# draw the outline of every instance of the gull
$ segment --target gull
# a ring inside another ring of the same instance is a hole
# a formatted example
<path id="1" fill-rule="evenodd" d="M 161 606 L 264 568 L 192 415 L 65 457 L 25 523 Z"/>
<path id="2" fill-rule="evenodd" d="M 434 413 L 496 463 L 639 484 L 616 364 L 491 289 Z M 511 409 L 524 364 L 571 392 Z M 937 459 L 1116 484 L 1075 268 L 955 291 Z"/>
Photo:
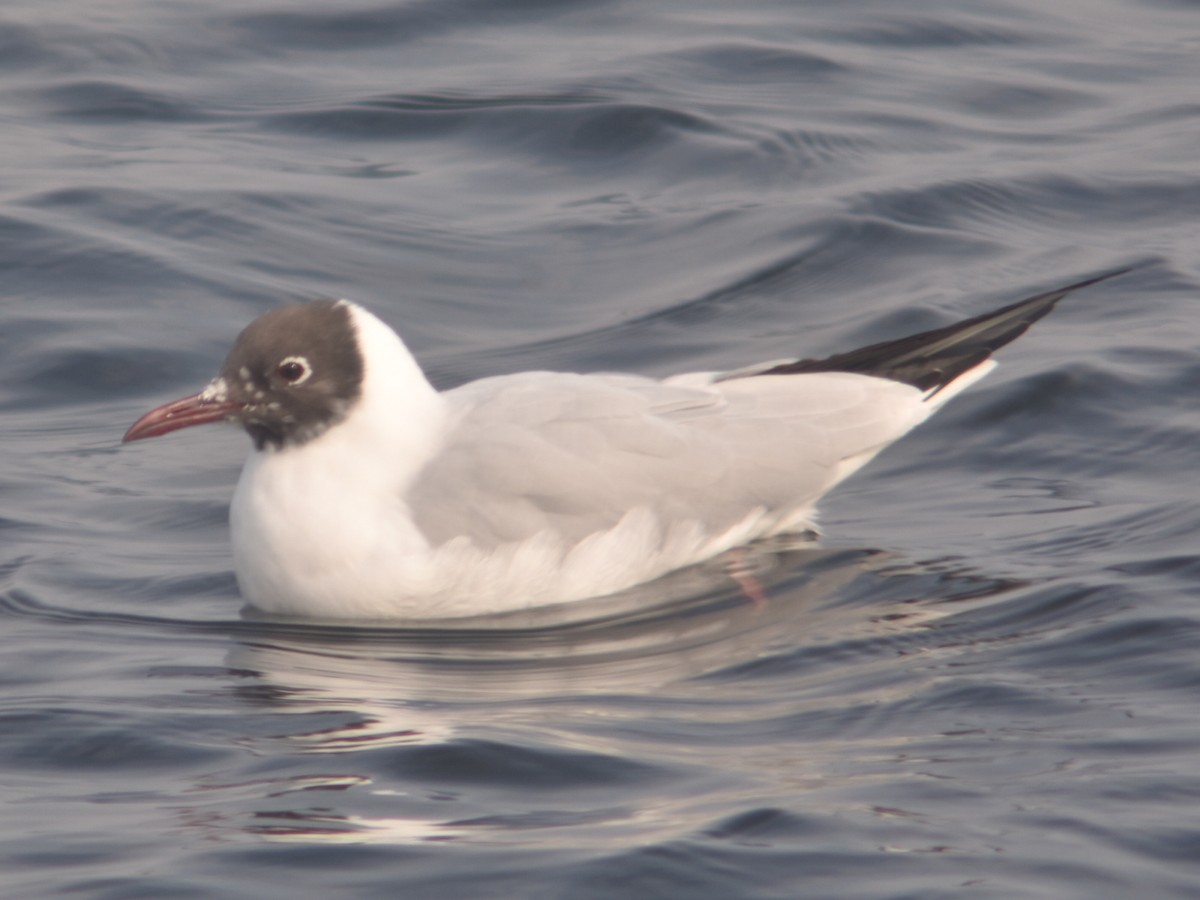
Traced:
<path id="1" fill-rule="evenodd" d="M 484 378 L 444 392 L 434 389 L 396 332 L 365 308 L 345 300 L 308 302 L 270 310 L 241 331 L 217 376 L 200 392 L 154 409 L 129 427 L 126 443 L 220 420 L 240 425 L 254 442 L 231 502 L 230 521 L 236 575 L 244 599 L 263 613 L 293 617 L 354 619 L 450 618 L 502 612 L 613 594 L 684 567 L 729 554 L 758 539 L 813 530 L 818 499 L 994 367 L 991 353 L 1020 335 L 1071 292 L 1130 271 L 1123 268 L 1052 290 L 955 324 L 819 359 L 777 360 L 726 372 L 689 373 L 658 379 L 631 374 L 584 374 L 538 371 Z"/>

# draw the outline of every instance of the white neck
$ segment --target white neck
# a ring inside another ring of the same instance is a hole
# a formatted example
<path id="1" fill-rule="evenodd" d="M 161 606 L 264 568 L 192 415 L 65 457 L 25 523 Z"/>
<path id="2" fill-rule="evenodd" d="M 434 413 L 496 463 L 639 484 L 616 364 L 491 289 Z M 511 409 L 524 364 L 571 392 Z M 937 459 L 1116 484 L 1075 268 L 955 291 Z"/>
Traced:
<path id="1" fill-rule="evenodd" d="M 359 569 L 378 553 L 380 539 L 386 539 L 393 555 L 419 554 L 429 549 L 425 538 L 413 524 L 403 498 L 406 490 L 443 443 L 448 415 L 444 404 L 396 333 L 368 311 L 342 300 L 349 308 L 365 366 L 360 395 L 345 418 L 319 436 L 299 446 L 253 452 L 246 464 L 231 506 L 231 527 L 239 579 L 247 599 L 265 610 L 285 601 L 292 607 L 306 594 L 320 595 L 335 586 L 346 569 Z M 288 571 L 271 561 L 289 559 Z"/>
<path id="2" fill-rule="evenodd" d="M 362 469 L 375 469 L 372 478 L 385 477 L 400 491 L 407 487 L 420 469 L 437 452 L 442 440 L 446 416 L 443 398 L 432 386 L 405 345 L 393 330 L 367 310 L 344 300 L 358 334 L 360 351 L 364 364 L 363 381 L 360 397 L 344 420 L 310 443 L 318 453 L 337 454 L 338 460 L 354 459 Z"/>

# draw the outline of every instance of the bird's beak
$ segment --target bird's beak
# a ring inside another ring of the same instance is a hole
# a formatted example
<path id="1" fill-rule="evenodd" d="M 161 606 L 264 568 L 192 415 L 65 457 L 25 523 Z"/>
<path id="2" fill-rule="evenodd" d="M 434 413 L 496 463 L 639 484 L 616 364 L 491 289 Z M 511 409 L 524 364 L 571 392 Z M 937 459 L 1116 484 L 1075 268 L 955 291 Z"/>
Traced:
<path id="1" fill-rule="evenodd" d="M 151 410 L 136 421 L 123 436 L 123 443 L 163 435 L 182 428 L 224 420 L 239 408 L 239 404 L 214 397 L 210 388 L 200 393 L 179 399 Z"/>

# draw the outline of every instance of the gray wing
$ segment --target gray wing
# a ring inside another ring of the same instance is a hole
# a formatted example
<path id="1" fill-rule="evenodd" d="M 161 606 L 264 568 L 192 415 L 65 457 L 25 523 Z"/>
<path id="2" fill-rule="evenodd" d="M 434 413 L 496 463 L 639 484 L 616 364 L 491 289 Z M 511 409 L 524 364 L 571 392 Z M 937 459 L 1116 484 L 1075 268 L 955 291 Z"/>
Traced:
<path id="1" fill-rule="evenodd" d="M 928 414 L 921 390 L 876 377 L 836 372 L 717 380 L 710 373 L 679 376 L 664 382 L 633 376 L 536 372 L 480 380 L 444 394 L 456 421 L 440 454 L 424 471 L 406 498 L 414 520 L 434 546 L 463 535 L 485 550 L 546 531 L 570 545 L 595 532 L 613 528 L 630 509 L 643 508 L 664 525 L 683 522 L 698 525 L 708 534 L 721 533 L 758 511 L 781 522 L 809 513 L 818 496 Z"/>
<path id="2" fill-rule="evenodd" d="M 802 526 L 819 496 L 992 368 L 989 354 L 1020 335 L 1068 293 L 1129 271 L 1123 267 L 945 327 L 818 360 L 780 361 L 724 374 L 700 373 L 656 381 L 635 376 L 537 373 L 486 379 L 445 394 L 457 422 L 440 457 L 428 467 L 408 498 L 417 524 L 435 544 L 463 535 L 485 549 L 545 532 L 571 543 L 615 525 L 632 509 L 649 513 L 663 529 L 682 522 L 712 536 L 762 512 L 756 535 Z"/>

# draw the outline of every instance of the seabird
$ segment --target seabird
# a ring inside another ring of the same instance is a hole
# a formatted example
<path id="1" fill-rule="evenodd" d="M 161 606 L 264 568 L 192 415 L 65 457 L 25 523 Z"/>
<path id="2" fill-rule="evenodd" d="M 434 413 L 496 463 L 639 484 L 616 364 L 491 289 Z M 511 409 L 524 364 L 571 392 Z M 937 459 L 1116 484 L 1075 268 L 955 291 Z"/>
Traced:
<path id="1" fill-rule="evenodd" d="M 242 330 L 219 373 L 201 392 L 150 411 L 130 428 L 123 440 L 138 440 L 209 422 L 226 421 L 242 426 L 254 442 L 231 504 L 231 532 L 239 587 L 248 603 L 266 613 L 306 617 L 376 619 L 460 617 L 608 595 L 766 537 L 813 529 L 817 499 L 994 367 L 992 352 L 1016 338 L 1068 293 L 1129 271 L 1123 268 L 1044 293 L 953 325 L 819 359 L 774 361 L 729 372 L 690 373 L 659 379 L 627 374 L 579 374 L 539 371 L 488 377 L 442 393 L 435 390 L 397 334 L 369 311 L 346 300 L 310 302 L 271 310 Z"/>

